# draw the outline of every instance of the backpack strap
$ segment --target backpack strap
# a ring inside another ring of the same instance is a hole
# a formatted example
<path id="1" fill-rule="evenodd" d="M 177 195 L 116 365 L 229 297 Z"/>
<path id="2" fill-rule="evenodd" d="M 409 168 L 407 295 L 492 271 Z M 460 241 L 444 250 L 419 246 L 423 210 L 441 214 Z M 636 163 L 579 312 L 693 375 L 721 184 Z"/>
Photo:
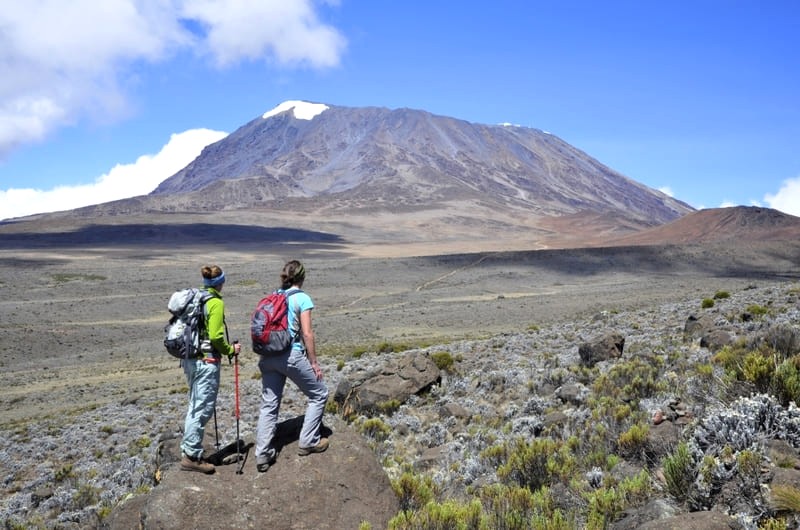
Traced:
<path id="1" fill-rule="evenodd" d="M 292 311 L 292 306 L 290 300 L 291 296 L 303 292 L 300 288 L 294 289 L 290 289 L 284 291 L 287 301 L 287 310 Z M 302 342 L 302 328 L 301 322 L 298 314 L 297 325 L 297 333 L 292 336 L 292 343 L 298 342 Z"/>

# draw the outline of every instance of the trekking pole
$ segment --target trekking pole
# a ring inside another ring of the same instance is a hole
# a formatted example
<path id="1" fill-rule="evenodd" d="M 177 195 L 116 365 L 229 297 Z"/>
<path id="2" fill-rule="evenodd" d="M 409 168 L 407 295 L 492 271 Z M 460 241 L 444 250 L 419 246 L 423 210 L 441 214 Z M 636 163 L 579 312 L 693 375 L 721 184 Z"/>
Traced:
<path id="1" fill-rule="evenodd" d="M 213 416 L 214 420 L 215 440 L 216 438 L 215 446 L 218 453 L 220 449 L 219 437 L 218 432 L 217 420 L 216 409 L 216 404 L 214 407 L 214 411 Z"/>
<path id="2" fill-rule="evenodd" d="M 243 462 L 241 458 L 240 437 L 240 424 L 239 426 L 240 418 L 239 384 L 239 366 L 238 355 L 235 355 L 234 366 L 235 405 L 236 431 L 237 468 L 236 474 L 242 474 Z M 234 341 L 234 345 L 238 343 L 238 341 Z"/>

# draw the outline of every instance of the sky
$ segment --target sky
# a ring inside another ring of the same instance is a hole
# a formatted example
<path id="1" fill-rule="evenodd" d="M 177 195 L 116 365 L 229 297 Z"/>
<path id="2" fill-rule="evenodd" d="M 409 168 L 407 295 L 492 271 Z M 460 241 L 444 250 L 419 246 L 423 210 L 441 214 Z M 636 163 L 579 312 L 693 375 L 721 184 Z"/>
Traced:
<path id="1" fill-rule="evenodd" d="M 767 206 L 800 217 L 800 2 L 793 0 L 676 0 L 669 2 L 570 0 L 559 2 L 531 0 L 381 2 L 366 0 L 31 0 L 5 3 L 0 13 L 0 219 L 79 207 L 148 193 L 191 161 L 207 146 L 287 100 L 356 107 L 411 108 L 482 124 L 510 123 L 548 131 L 631 179 L 668 194 L 698 209 L 737 205 Z"/>

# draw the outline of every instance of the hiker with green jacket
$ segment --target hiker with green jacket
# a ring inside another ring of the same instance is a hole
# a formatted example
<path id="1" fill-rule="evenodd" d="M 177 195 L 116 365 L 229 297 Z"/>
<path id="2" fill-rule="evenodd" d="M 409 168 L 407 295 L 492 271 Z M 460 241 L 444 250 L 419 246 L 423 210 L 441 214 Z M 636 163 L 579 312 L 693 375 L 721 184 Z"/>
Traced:
<path id="1" fill-rule="evenodd" d="M 187 378 L 189 403 L 185 421 L 184 434 L 181 446 L 183 455 L 180 466 L 183 470 L 200 472 L 208 474 L 214 473 L 215 467 L 203 458 L 203 441 L 205 426 L 214 413 L 220 380 L 220 374 L 222 354 L 231 357 L 240 353 L 239 343 L 229 344 L 226 336 L 225 315 L 225 308 L 221 293 L 225 280 L 225 274 L 218 265 L 203 266 L 201 270 L 204 288 L 213 296 L 206 301 L 204 311 L 205 325 L 201 327 L 201 350 L 196 358 L 182 361 L 184 372 Z"/>

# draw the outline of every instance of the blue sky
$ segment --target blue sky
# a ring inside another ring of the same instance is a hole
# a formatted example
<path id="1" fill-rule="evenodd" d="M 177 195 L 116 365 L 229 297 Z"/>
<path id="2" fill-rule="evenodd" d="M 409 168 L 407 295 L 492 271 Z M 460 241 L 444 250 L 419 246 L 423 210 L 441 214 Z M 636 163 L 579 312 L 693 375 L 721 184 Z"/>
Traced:
<path id="1" fill-rule="evenodd" d="M 490 2 L 403 1 L 217 0 L 31 0 L 3 6 L 0 18 L 0 219 L 97 203 L 151 192 L 157 184 L 189 163 L 205 146 L 287 100 L 302 100 L 333 105 L 420 109 L 477 123 L 511 123 L 549 131 L 630 178 L 700 208 L 758 204 L 800 216 L 800 3 L 796 1 L 680 0 L 665 2 L 569 0 L 558 2 L 497 0 Z"/>

